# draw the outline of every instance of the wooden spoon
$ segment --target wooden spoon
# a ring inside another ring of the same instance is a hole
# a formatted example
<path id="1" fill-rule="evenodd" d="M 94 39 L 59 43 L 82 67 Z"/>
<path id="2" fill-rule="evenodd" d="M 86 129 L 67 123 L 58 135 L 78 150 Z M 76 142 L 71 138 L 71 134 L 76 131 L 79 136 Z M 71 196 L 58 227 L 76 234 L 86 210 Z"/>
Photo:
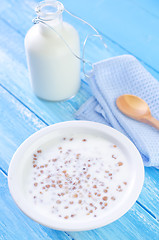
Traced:
<path id="1" fill-rule="evenodd" d="M 144 100 L 134 95 L 125 94 L 117 98 L 116 103 L 120 111 L 129 117 L 141 122 L 148 124 L 154 127 L 155 128 L 159 129 L 159 121 L 153 117 L 152 117 L 149 106 L 148 105 Z"/>

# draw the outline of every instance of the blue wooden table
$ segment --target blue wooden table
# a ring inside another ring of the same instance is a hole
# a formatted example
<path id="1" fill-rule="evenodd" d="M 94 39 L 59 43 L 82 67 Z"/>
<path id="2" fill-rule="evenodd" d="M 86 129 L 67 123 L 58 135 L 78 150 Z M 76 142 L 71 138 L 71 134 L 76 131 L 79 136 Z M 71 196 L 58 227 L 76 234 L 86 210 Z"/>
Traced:
<path id="1" fill-rule="evenodd" d="M 145 182 L 141 193 L 138 199 L 132 208 L 122 217 L 113 223 L 99 229 L 83 232 L 62 232 L 53 230 L 40 225 L 34 222 L 24 215 L 17 207 L 13 201 L 8 189 L 7 177 L 9 164 L 14 153 L 20 144 L 29 136 L 36 131 L 48 125 L 63 121 L 73 120 L 76 111 L 92 94 L 81 73 L 81 78 L 82 84 L 79 92 L 73 99 L 63 102 L 48 102 L 38 99 L 32 92 L 29 82 L 24 47 L 24 38 L 27 31 L 32 25 L 32 19 L 35 17 L 34 8 L 38 1 L 28 0 L 1 0 L 0 9 L 0 239 L 10 240 L 27 239 L 36 240 L 41 239 L 52 240 L 102 240 L 149 239 L 155 240 L 159 239 L 159 170 L 152 168 L 145 168 Z M 103 35 L 108 47 L 105 51 L 101 42 L 92 38 L 87 45 L 86 56 L 92 63 L 110 57 L 128 53 L 134 55 L 155 78 L 159 79 L 159 1 L 155 0 L 82 0 L 78 1 L 70 0 L 63 0 L 62 2 L 68 10 L 89 22 Z M 79 32 L 82 40 L 86 35 L 89 28 L 66 15 L 65 20 L 72 22 Z"/>

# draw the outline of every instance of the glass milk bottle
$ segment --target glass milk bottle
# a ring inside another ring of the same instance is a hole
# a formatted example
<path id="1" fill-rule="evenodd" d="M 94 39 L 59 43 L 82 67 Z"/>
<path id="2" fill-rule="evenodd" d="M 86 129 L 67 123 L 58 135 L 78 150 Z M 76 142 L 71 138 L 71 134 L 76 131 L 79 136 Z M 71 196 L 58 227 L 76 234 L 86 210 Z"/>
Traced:
<path id="1" fill-rule="evenodd" d="M 57 1 L 42 1 L 36 9 L 38 24 L 33 25 L 33 26 L 28 32 L 25 38 L 25 45 L 27 60 L 29 71 L 31 83 L 34 93 L 40 98 L 52 101 L 57 101 L 66 99 L 70 98 L 76 94 L 79 89 L 80 85 L 80 61 L 75 55 L 80 56 L 80 44 L 79 37 L 77 32 L 73 26 L 67 23 L 62 21 L 62 13 L 64 9 L 63 4 Z"/>

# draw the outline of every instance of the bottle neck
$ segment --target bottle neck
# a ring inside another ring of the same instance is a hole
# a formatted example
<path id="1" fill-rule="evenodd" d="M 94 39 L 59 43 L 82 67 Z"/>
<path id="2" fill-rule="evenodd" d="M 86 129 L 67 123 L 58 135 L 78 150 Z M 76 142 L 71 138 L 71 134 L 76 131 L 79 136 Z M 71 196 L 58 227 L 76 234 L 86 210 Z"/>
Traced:
<path id="1" fill-rule="evenodd" d="M 47 1 L 47 0 L 39 3 L 35 10 L 37 14 L 37 16 L 40 20 L 53 27 L 55 27 L 62 24 L 62 14 L 64 10 L 64 8 L 63 4 L 55 0 Z"/>

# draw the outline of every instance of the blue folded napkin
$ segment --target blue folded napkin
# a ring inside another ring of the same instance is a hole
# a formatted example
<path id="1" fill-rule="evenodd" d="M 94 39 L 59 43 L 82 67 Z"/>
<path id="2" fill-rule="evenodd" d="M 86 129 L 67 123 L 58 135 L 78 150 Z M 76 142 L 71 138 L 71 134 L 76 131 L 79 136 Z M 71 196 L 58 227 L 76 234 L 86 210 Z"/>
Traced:
<path id="1" fill-rule="evenodd" d="M 76 118 L 79 119 L 90 120 L 106 124 L 118 130 L 127 136 L 136 146 L 140 152 L 144 162 L 145 166 L 150 166 L 159 167 L 159 131 L 152 127 L 143 123 L 141 123 L 129 118 L 123 114 L 119 111 L 116 105 L 116 98 L 123 94 L 132 94 L 136 95 L 140 97 L 146 101 L 150 107 L 151 112 L 153 117 L 157 118 L 159 121 L 159 83 L 139 62 L 136 58 L 130 55 L 123 55 L 102 61 L 98 63 L 94 64 L 92 72 L 89 73 L 88 81 L 93 95 L 76 113 Z"/>

